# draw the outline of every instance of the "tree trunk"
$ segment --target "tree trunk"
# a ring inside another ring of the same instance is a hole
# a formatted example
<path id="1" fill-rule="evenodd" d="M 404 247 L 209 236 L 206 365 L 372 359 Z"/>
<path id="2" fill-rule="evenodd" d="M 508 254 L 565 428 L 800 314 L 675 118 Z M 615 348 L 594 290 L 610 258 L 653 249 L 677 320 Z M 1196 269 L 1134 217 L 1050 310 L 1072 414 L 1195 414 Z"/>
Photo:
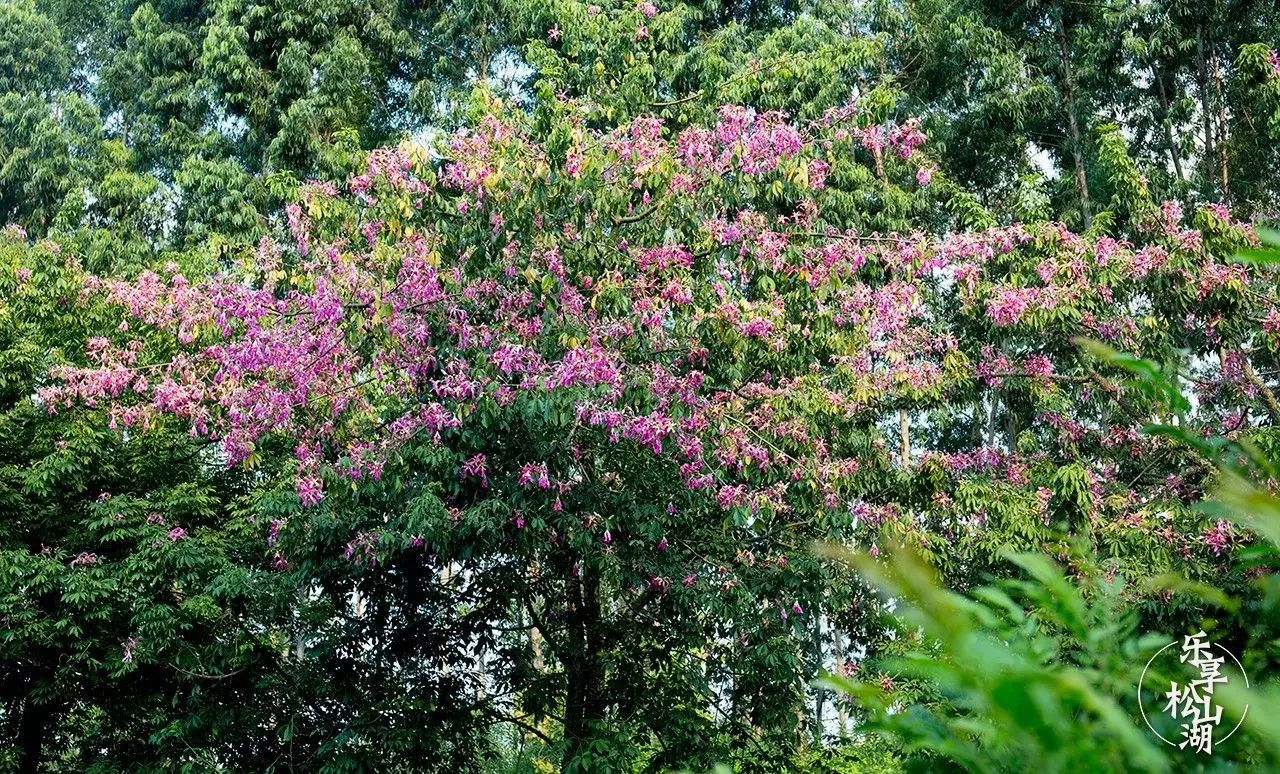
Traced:
<path id="1" fill-rule="evenodd" d="M 816 747 L 822 747 L 824 740 L 824 716 L 826 692 L 822 684 L 817 684 L 815 688 L 815 721 L 813 727 L 813 741 Z M 814 624 L 813 648 L 817 658 L 817 671 L 821 672 L 825 667 L 825 657 L 826 653 L 822 627 L 822 615 L 817 609 L 811 612 Z"/>
<path id="2" fill-rule="evenodd" d="M 566 675 L 566 692 L 564 734 L 568 745 L 565 755 L 565 766 L 580 757 L 590 741 L 598 725 L 604 720 L 607 706 L 604 688 L 604 672 L 600 657 L 600 599 L 599 576 L 596 570 L 583 568 L 578 579 L 569 574 L 566 583 L 567 624 L 565 669 Z"/>
<path id="3" fill-rule="evenodd" d="M 1084 164 L 1082 139 L 1077 115 L 1075 75 L 1071 63 L 1071 57 L 1066 27 L 1061 15 L 1058 17 L 1058 41 L 1062 67 L 1065 104 L 1076 184 L 1081 203 L 1082 223 L 1084 230 L 1091 228 L 1091 202 Z"/>
<path id="4" fill-rule="evenodd" d="M 1016 415 L 1009 403 L 1006 396 L 1005 404 L 1008 409 L 1005 416 L 1006 444 L 1007 450 L 1009 454 L 1014 454 L 1017 447 L 1017 440 L 1019 429 Z"/>
<path id="5" fill-rule="evenodd" d="M 841 638 L 841 631 L 838 625 L 832 627 L 832 637 L 833 655 L 837 671 L 843 674 L 843 669 L 845 662 L 845 656 Z M 837 697 L 836 701 L 837 717 L 837 729 L 840 740 L 845 740 L 847 733 L 847 720 L 844 702 Z"/>
<path id="6" fill-rule="evenodd" d="M 910 419 L 906 409 L 899 409 L 900 458 L 902 466 L 907 469 L 910 465 L 911 459 L 910 430 Z"/>
<path id="7" fill-rule="evenodd" d="M 536 625 L 530 625 L 529 632 L 529 636 L 532 655 L 532 664 L 536 673 L 541 674 L 545 671 L 545 662 L 542 645 L 542 636 Z"/>
<path id="8" fill-rule="evenodd" d="M 1217 144 L 1221 191 L 1221 199 L 1225 204 L 1230 202 L 1229 152 L 1227 139 L 1228 127 L 1228 118 L 1226 108 L 1226 98 L 1222 81 L 1222 71 L 1220 59 L 1213 49 L 1211 39 L 1210 46 L 1213 78 L 1218 100 L 1218 131 Z"/>
<path id="9" fill-rule="evenodd" d="M 306 604 L 308 594 L 306 590 L 300 589 L 297 595 L 297 600 L 293 610 L 293 632 L 292 653 L 295 660 L 300 664 L 305 658 L 307 643 L 306 631 L 302 614 L 302 610 Z"/>
<path id="10" fill-rule="evenodd" d="M 45 705 L 36 703 L 29 695 L 23 704 L 22 716 L 18 734 L 19 770 L 22 774 L 34 774 L 39 770 L 44 740 L 50 715 L 49 709 Z"/>
<path id="11" fill-rule="evenodd" d="M 1176 176 L 1179 182 L 1185 182 L 1186 178 L 1181 164 L 1180 153 L 1174 135 L 1171 116 L 1171 108 L 1161 75 L 1154 61 L 1151 66 L 1153 79 L 1157 86 L 1157 93 L 1163 116 L 1163 123 L 1166 141 Z"/>
<path id="12" fill-rule="evenodd" d="M 986 447 L 995 448 L 998 426 L 998 420 L 1000 401 L 998 392 L 990 391 L 991 400 L 987 420 Z"/>
<path id="13" fill-rule="evenodd" d="M 1203 141 L 1202 174 L 1202 186 L 1206 193 L 1210 191 L 1215 177 L 1213 168 L 1215 159 L 1214 142 L 1213 115 L 1210 104 L 1209 80 L 1205 46 L 1203 25 L 1198 23 L 1196 30 L 1197 82 L 1200 98 Z"/>

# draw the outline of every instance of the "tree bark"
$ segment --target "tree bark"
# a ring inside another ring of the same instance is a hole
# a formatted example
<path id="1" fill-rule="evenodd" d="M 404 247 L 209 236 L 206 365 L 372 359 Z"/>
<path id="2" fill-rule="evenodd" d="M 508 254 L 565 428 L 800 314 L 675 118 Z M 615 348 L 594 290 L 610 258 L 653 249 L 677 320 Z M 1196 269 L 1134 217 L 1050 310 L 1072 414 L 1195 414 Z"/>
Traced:
<path id="1" fill-rule="evenodd" d="M 1006 446 L 1009 454 L 1014 454 L 1017 447 L 1017 439 L 1019 431 L 1017 417 L 1009 403 L 1007 396 L 1005 402 L 1007 408 L 1005 420 L 1006 440 Z"/>
<path id="2" fill-rule="evenodd" d="M 44 740 L 51 711 L 45 705 L 34 702 L 29 695 L 23 704 L 22 716 L 18 734 L 19 766 L 20 774 L 36 774 L 40 765 Z"/>
<path id="3" fill-rule="evenodd" d="M 605 719 L 607 706 L 604 689 L 604 672 L 600 657 L 600 625 L 601 621 L 599 577 L 597 570 L 582 568 L 579 578 L 574 578 L 572 572 L 568 573 L 566 584 L 567 623 L 565 664 L 566 690 L 564 733 L 568 745 L 564 761 L 566 765 L 580 757 L 589 744 L 597 726 Z"/>
<path id="4" fill-rule="evenodd" d="M 1280 422 L 1280 403 L 1275 394 L 1260 377 L 1250 362 L 1248 357 L 1242 353 L 1242 372 L 1245 377 L 1255 388 L 1259 393 L 1273 421 Z"/>
<path id="5" fill-rule="evenodd" d="M 998 425 L 998 419 L 1000 400 L 998 392 L 990 391 L 991 400 L 987 419 L 986 446 L 994 448 L 996 444 L 996 440 Z"/>
<path id="6" fill-rule="evenodd" d="M 832 627 L 832 638 L 833 654 L 837 671 L 842 674 L 845 661 L 845 656 L 841 638 L 841 631 L 838 625 Z M 847 720 L 844 702 L 837 697 L 836 701 L 837 715 L 837 729 L 840 740 L 845 740 L 847 733 Z"/>
<path id="7" fill-rule="evenodd" d="M 1075 74 L 1071 64 L 1071 56 L 1066 25 L 1060 13 L 1058 20 L 1058 42 L 1062 66 L 1064 95 L 1076 184 L 1081 203 L 1082 223 L 1084 230 L 1089 230 L 1092 220 L 1091 201 L 1083 159 L 1083 143 L 1077 115 Z"/>
<path id="8" fill-rule="evenodd" d="M 1209 40 L 1211 56 L 1213 78 L 1218 100 L 1218 131 L 1217 144 L 1221 191 L 1221 199 L 1225 204 L 1230 202 L 1229 152 L 1227 139 L 1228 125 L 1226 106 L 1226 98 L 1222 81 L 1222 69 L 1220 59 Z"/>
<path id="9" fill-rule="evenodd" d="M 819 748 L 823 745 L 824 725 L 824 716 L 826 692 L 821 684 L 816 684 L 815 689 L 815 720 L 813 728 L 813 743 Z M 813 647 L 817 658 L 818 673 L 825 668 L 825 645 L 822 628 L 822 615 L 815 609 L 812 613 L 814 625 Z"/>
<path id="10" fill-rule="evenodd" d="M 529 636 L 532 655 L 532 664 L 534 669 L 538 674 L 542 674 L 545 670 L 545 661 L 542 646 L 542 636 L 536 625 L 531 625 L 529 629 Z"/>
<path id="11" fill-rule="evenodd" d="M 1176 176 L 1179 182 L 1185 182 L 1186 178 L 1181 163 L 1180 155 L 1173 131 L 1171 115 L 1171 108 L 1161 75 L 1154 61 L 1151 66 L 1153 79 L 1157 86 L 1157 93 L 1163 116 L 1163 124 L 1165 132 L 1165 137 Z"/>
<path id="12" fill-rule="evenodd" d="M 910 427 L 910 417 L 905 409 L 899 409 L 900 458 L 903 468 L 909 468 L 911 460 Z"/>
<path id="13" fill-rule="evenodd" d="M 1212 189 L 1214 175 L 1214 161 L 1215 157 L 1214 146 L 1213 114 L 1210 105 L 1209 79 L 1203 25 L 1198 23 L 1196 29 L 1197 81 L 1201 104 L 1201 114 L 1203 141 L 1202 174 L 1202 184 L 1206 193 Z"/>

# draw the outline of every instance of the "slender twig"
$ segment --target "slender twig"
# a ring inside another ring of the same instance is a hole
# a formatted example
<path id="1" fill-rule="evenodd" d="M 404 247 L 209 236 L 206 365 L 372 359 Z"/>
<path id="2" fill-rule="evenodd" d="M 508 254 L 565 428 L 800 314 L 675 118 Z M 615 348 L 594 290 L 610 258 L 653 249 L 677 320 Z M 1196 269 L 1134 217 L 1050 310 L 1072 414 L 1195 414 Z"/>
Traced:
<path id="1" fill-rule="evenodd" d="M 178 672 L 193 678 L 209 680 L 224 680 L 235 676 L 245 671 L 248 667 L 242 667 L 231 672 L 223 674 L 206 674 L 194 672 L 184 669 L 173 664 L 168 664 L 171 668 Z"/>

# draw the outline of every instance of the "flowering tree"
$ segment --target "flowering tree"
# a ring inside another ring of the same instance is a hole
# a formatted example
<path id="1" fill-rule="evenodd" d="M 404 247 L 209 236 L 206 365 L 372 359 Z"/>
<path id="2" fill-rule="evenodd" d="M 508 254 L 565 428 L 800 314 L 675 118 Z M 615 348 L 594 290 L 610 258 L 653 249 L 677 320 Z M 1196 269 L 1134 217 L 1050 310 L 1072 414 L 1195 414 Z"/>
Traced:
<path id="1" fill-rule="evenodd" d="M 245 470 L 207 465 L 201 455 L 209 442 L 190 438 L 181 420 L 159 420 L 145 433 L 113 433 L 107 411 L 78 405 L 50 416 L 36 395 L 52 364 L 83 363 L 87 339 L 118 324 L 119 311 L 83 290 L 84 271 L 77 256 L 46 240 L 32 243 L 18 226 L 0 230 L 0 552 L 0 677 L 5 701 L 0 706 L 0 732 L 12 742 L 0 756 L 0 767 L 36 772 L 46 751 L 92 734 L 122 767 L 187 755 L 178 723 L 155 722 L 175 709 L 197 711 L 211 693 L 234 702 L 252 686 L 257 702 L 273 694 L 268 681 L 255 679 L 245 670 L 272 663 L 278 657 L 273 643 L 245 631 L 247 618 L 257 627 L 272 626 L 288 597 L 284 582 L 265 564 L 243 562 L 262 542 L 231 509 L 238 495 L 250 487 Z"/>
<path id="2" fill-rule="evenodd" d="M 124 313 L 117 329 L 89 341 L 90 366 L 62 368 L 40 397 L 50 410 L 101 404 L 131 433 L 177 417 L 198 437 L 217 439 L 228 463 L 254 466 L 285 450 L 296 493 L 265 529 L 278 571 L 295 571 L 319 552 L 340 549 L 350 564 L 448 589 L 441 614 L 484 621 L 469 649 L 472 670 L 513 686 L 520 698 L 486 708 L 538 734 L 544 715 L 560 720 L 569 764 L 627 754 L 628 719 L 668 741 L 666 766 L 694 759 L 703 706 L 736 725 L 785 727 L 803 678 L 829 660 L 829 644 L 874 619 L 874 606 L 808 554 L 812 541 L 836 539 L 876 550 L 887 539 L 917 543 L 959 587 L 997 566 L 1009 546 L 1068 553 L 1072 539 L 1111 559 L 1110 573 L 1137 573 L 1131 562 L 1210 574 L 1237 533 L 1186 508 L 1210 470 L 1165 438 L 1138 435 L 1143 424 L 1167 420 L 1188 436 L 1209 428 L 1237 432 L 1280 418 L 1270 381 L 1280 320 L 1271 275 L 1227 260 L 1256 238 L 1222 208 L 1203 208 L 1189 230 L 1177 205 L 1130 208 L 1123 222 L 1099 213 L 1111 233 L 1074 234 L 1055 222 L 901 234 L 877 230 L 891 223 L 965 224 L 990 220 L 935 172 L 916 121 L 888 122 L 850 106 L 805 124 L 727 104 L 712 124 L 671 131 L 649 116 L 612 131 L 593 131 L 589 105 L 548 102 L 526 118 L 492 112 L 473 129 L 448 137 L 435 152 L 412 146 L 376 151 L 345 191 L 317 183 L 286 211 L 290 244 L 264 240 L 243 264 L 190 280 L 173 265 L 130 281 L 85 279 Z M 1125 381 L 1124 365 L 1194 382 L 1203 398 L 1196 406 Z M 1149 358 L 1093 360 L 1076 345 L 1082 335 Z M 376 643 L 374 658 L 393 672 L 407 664 L 390 643 Z M 1178 611 L 1151 591 L 1152 616 Z"/>

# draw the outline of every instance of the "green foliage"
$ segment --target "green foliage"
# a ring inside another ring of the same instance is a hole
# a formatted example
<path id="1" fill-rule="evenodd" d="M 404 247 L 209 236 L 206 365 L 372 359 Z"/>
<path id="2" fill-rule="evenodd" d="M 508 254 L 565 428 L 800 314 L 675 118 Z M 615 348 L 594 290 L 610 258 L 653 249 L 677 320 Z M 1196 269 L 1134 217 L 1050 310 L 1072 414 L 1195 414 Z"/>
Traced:
<path id="1" fill-rule="evenodd" d="M 853 558 L 860 572 L 903 605 L 904 624 L 920 627 L 922 638 L 911 642 L 900 656 L 876 663 L 897 687 L 891 697 L 880 684 L 830 678 L 833 684 L 857 697 L 868 716 L 867 729 L 892 735 L 912 756 L 936 757 L 970 771 L 1073 770 L 1162 770 L 1162 754 L 1108 692 L 1132 692 L 1151 644 L 1136 641 L 1135 616 L 1117 604 L 1117 588 L 1102 587 L 1103 598 L 1088 604 L 1076 584 L 1045 558 L 1025 553 L 1007 557 L 1031 578 L 977 589 L 968 597 L 942 589 L 926 565 L 908 551 L 896 551 L 885 564 Z M 912 706 L 891 711 L 901 696 Z M 908 769 L 926 766 L 924 759 L 907 763 Z"/>
<path id="2" fill-rule="evenodd" d="M 251 526 L 227 508 L 245 491 L 244 474 L 209 465 L 205 446 L 165 427 L 123 438 L 110 427 L 104 412 L 91 409 L 48 415 L 38 396 L 50 368 L 84 352 L 86 338 L 104 321 L 103 311 L 65 303 L 82 292 L 74 256 L 58 253 L 50 243 L 32 246 L 6 232 L 0 246 L 0 440 L 0 621 L 0 679 L 6 699 L 0 709 L 0 734 L 16 742 L 9 764 L 33 770 L 43 745 L 62 739 L 61 771 L 107 765 L 127 768 L 186 758 L 185 740 L 164 734 L 172 707 L 189 707 L 198 714 L 209 684 L 229 686 L 248 668 L 269 663 L 275 656 L 244 626 L 248 615 L 260 626 L 269 622 L 276 585 L 260 550 L 254 548 Z"/>
<path id="3" fill-rule="evenodd" d="M 1166 635 L 1142 633 L 1142 617 L 1124 580 L 1104 573 L 1092 555 L 1074 548 L 1066 572 L 1044 554 L 1007 553 L 1004 557 L 1022 572 L 964 594 L 948 590 L 915 551 L 899 546 L 885 561 L 833 547 L 822 551 L 848 563 L 898 605 L 900 644 L 870 664 L 882 677 L 877 681 L 830 677 L 826 681 L 856 699 L 865 716 L 864 728 L 908 752 L 907 770 L 932 770 L 951 765 L 967 771 L 1086 770 L 1173 771 L 1201 765 L 1191 752 L 1161 745 L 1136 721 L 1142 714 L 1133 692 L 1149 662 L 1171 639 Z M 1223 632 L 1244 626 L 1246 638 L 1234 640 L 1245 654 L 1245 671 L 1256 679 L 1249 689 L 1237 675 L 1216 697 L 1226 710 L 1226 728 L 1242 722 L 1243 733 L 1227 748 L 1217 747 L 1215 764 L 1227 768 L 1278 765 L 1280 722 L 1266 709 L 1274 707 L 1278 689 L 1272 677 L 1280 636 L 1280 599 L 1275 592 L 1275 564 L 1280 543 L 1280 499 L 1269 490 L 1276 477 L 1275 464 L 1246 440 L 1200 439 L 1179 434 L 1222 468 L 1215 495 L 1202 507 L 1261 535 L 1267 543 L 1235 557 L 1254 579 L 1239 585 L 1190 583 L 1175 575 L 1141 581 L 1197 600 L 1199 621 L 1186 631 Z M 1083 342 L 1092 355 L 1128 371 L 1146 391 L 1185 413 L 1190 402 L 1157 365 L 1093 342 Z M 1170 676 L 1153 672 L 1144 678 L 1162 686 Z M 1149 432 L 1166 432 L 1171 428 L 1151 427 Z M 1075 476 L 1063 470 L 1063 482 Z"/>
<path id="4" fill-rule="evenodd" d="M 0 769 L 44 762 L 45 770 L 555 770 L 571 744 L 562 736 L 568 668 L 527 618 L 536 612 L 553 633 L 570 626 L 566 554 L 511 526 L 510 511 L 475 498 L 430 445 L 414 448 L 380 481 L 343 482 L 317 511 L 299 508 L 286 448 L 256 448 L 251 467 L 232 471 L 176 423 L 120 430 L 101 406 L 50 415 L 39 396 L 57 366 L 85 364 L 88 340 L 134 322 L 81 297 L 82 268 L 116 280 L 174 260 L 190 278 L 260 259 L 254 249 L 289 231 L 282 207 L 305 196 L 304 180 L 340 182 L 366 168 L 367 150 L 481 120 L 499 96 L 541 131 L 553 167 L 575 142 L 563 105 L 588 105 L 582 126 L 605 131 L 642 115 L 662 116 L 669 132 L 709 120 L 724 102 L 809 120 L 854 100 L 866 125 L 924 116 L 931 184 L 898 159 L 855 147 L 831 168 L 821 205 L 832 226 L 859 232 L 943 233 L 1051 221 L 1174 252 L 1171 275 L 1240 249 L 1254 271 L 1269 272 L 1276 256 L 1251 247 L 1223 210 L 1197 210 L 1198 254 L 1158 229 L 1161 201 L 1222 202 L 1240 218 L 1273 211 L 1280 195 L 1279 17 L 1274 2 L 1007 2 L 1000 0 L 660 2 L 560 0 L 429 3 L 412 0 L 0 0 L 0 224 L 17 223 L 0 237 L 0 733 Z M 1265 545 L 1222 559 L 1196 541 L 1219 517 L 1277 544 L 1280 509 L 1271 493 L 1280 446 L 1272 383 L 1280 348 L 1250 287 L 1230 279 L 1210 290 L 1164 279 L 1146 302 L 1101 271 L 1109 293 L 1030 313 L 1026 330 L 998 329 L 973 309 L 940 309 L 946 324 L 990 339 L 995 353 L 1067 352 L 1082 318 L 1104 327 L 1125 308 L 1137 331 L 1085 345 L 1078 369 L 1049 380 L 975 384 L 969 356 L 949 359 L 941 386 L 888 396 L 861 390 L 851 398 L 910 418 L 915 444 L 949 452 L 989 446 L 1035 458 L 1024 474 L 1045 500 L 992 471 L 955 480 L 937 460 L 897 466 L 889 429 L 831 408 L 825 372 L 796 381 L 805 409 L 829 422 L 833 444 L 859 456 L 858 488 L 869 503 L 903 506 L 883 535 L 915 546 L 894 565 L 860 559 L 856 577 L 795 549 L 796 584 L 776 587 L 764 572 L 742 574 L 757 590 L 829 612 L 821 624 L 762 622 L 747 641 L 730 640 L 714 621 L 764 621 L 745 593 L 648 594 L 628 563 L 663 537 L 652 514 L 683 493 L 676 471 L 630 449 L 593 460 L 619 486 L 596 486 L 582 505 L 605 515 L 645 515 L 631 545 L 587 570 L 606 599 L 633 600 L 604 611 L 600 650 L 612 707 L 575 763 L 579 769 L 876 771 L 920 767 L 1164 770 L 1191 764 L 1134 726 L 1133 670 L 1155 642 L 1141 633 L 1202 626 L 1236 644 L 1250 673 L 1271 679 L 1279 659 L 1274 554 Z M 564 459 L 573 406 L 537 401 L 483 409 L 466 443 Z M 790 354 L 712 341 L 725 385 L 796 359 L 824 360 L 837 337 L 818 319 Z M 819 715 L 831 693 L 805 687 L 842 638 L 868 681 L 840 683 L 855 736 L 823 740 Z M 1280 762 L 1279 699 L 1272 688 L 1232 697 L 1253 707 L 1230 764 L 1263 766 Z M 1043 417 L 1078 405 L 1100 428 L 1146 422 L 1152 452 L 1139 458 L 1089 439 L 1067 442 Z M 568 208 L 552 174 L 524 208 L 560 225 L 631 204 L 585 188 Z M 739 560 L 718 511 L 688 502 L 677 521 L 691 546 L 729 567 Z M 1030 288 L 1041 263 L 1066 249 L 1047 227 L 1024 249 L 992 258 L 992 271 Z M 1200 395 L 1199 365 L 1238 349 L 1253 375 Z M 751 196 L 770 217 L 794 216 L 800 168 Z M 1117 481 L 1177 483 L 1143 503 L 1097 489 L 1097 466 L 1113 464 Z M 352 209 L 308 210 L 332 238 L 359 241 Z M 494 237 L 484 227 L 456 233 L 443 250 L 484 260 Z M 850 517 L 821 510 L 814 499 L 798 508 L 826 536 L 853 535 Z M 389 224 L 408 228 L 414 202 L 386 200 Z M 1201 432 L 1238 405 L 1240 430 Z M 344 557 L 349 544 L 371 534 L 366 562 Z M 872 581 L 903 606 L 867 592 Z M 616 222 L 617 235 L 650 227 Z"/>
<path id="5" fill-rule="evenodd" d="M 48 96 L 65 85 L 70 65 L 70 58 L 64 46 L 60 29 L 52 20 L 38 11 L 34 0 L 13 0 L 0 5 L 0 93 L 28 91 Z"/>

